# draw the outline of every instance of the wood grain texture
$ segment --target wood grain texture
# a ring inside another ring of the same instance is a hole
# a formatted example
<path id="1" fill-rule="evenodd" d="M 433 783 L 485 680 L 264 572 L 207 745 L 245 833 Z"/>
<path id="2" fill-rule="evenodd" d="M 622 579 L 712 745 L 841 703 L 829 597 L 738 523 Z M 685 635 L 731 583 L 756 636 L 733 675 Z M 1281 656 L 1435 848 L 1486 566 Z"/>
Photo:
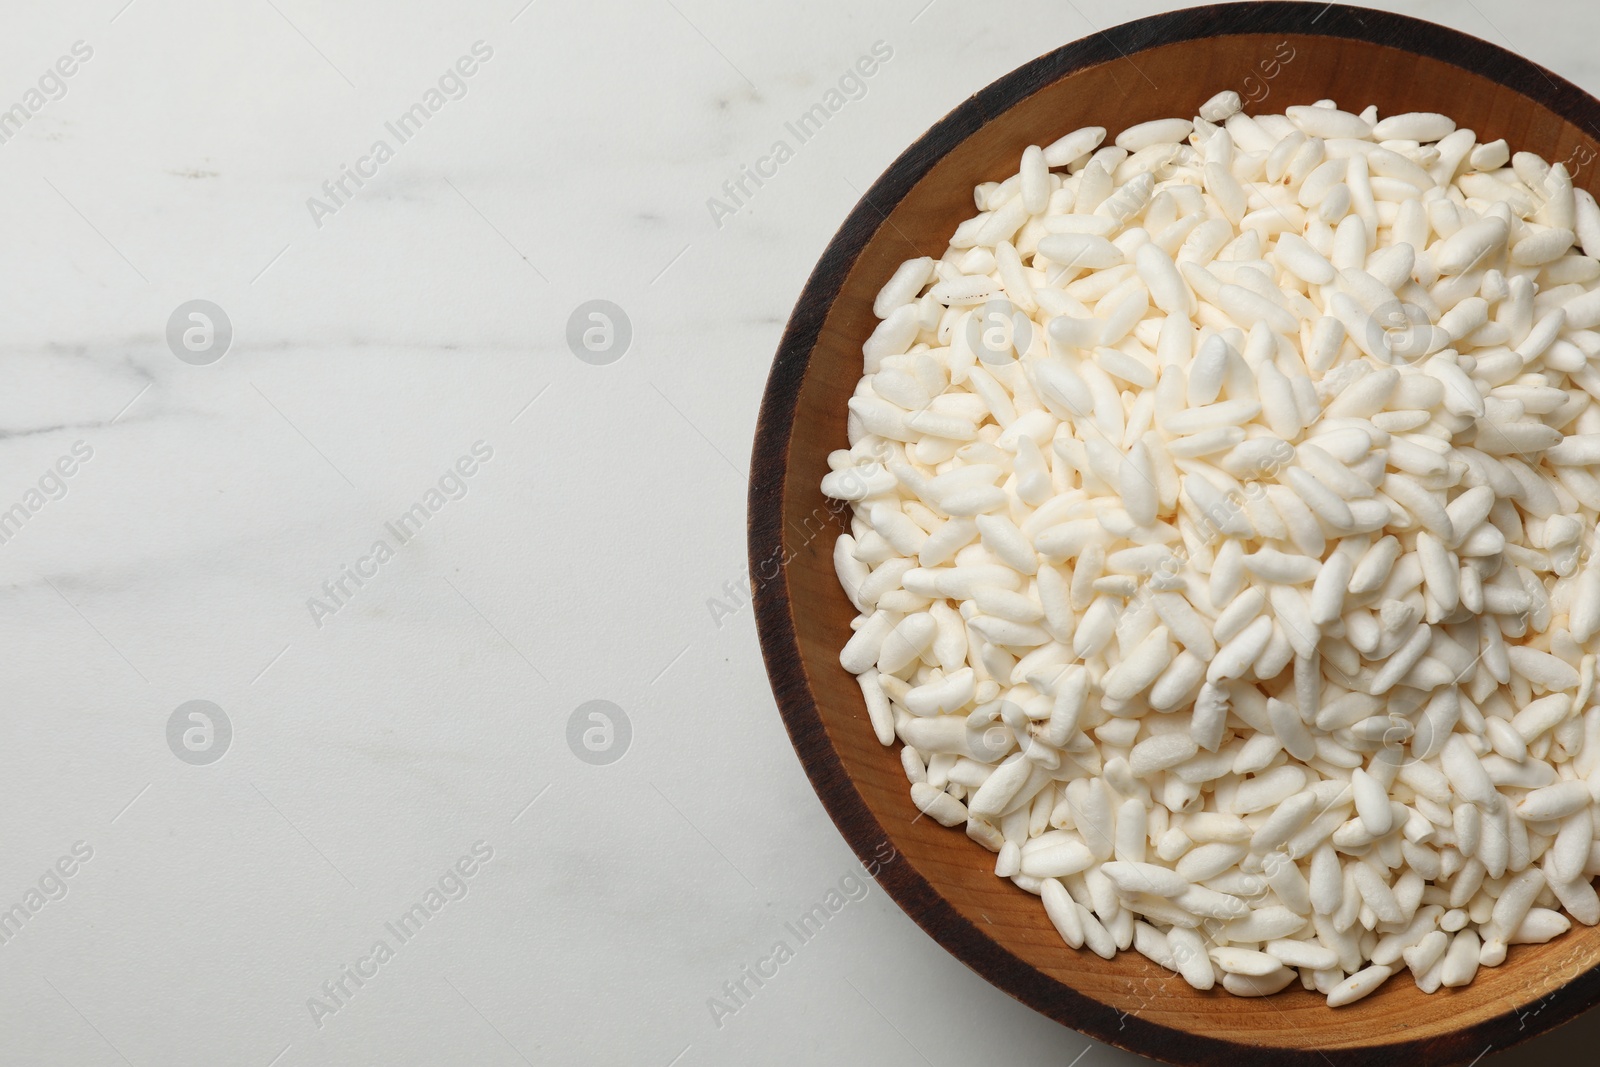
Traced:
<path id="1" fill-rule="evenodd" d="M 1515 947 L 1503 967 L 1482 970 L 1471 987 L 1425 996 L 1403 975 L 1358 1004 L 1334 1011 L 1298 985 L 1271 999 L 1238 999 L 1219 991 L 1200 993 L 1129 951 L 1111 962 L 1064 946 L 1036 899 L 992 874 L 992 855 L 959 832 L 916 817 L 896 752 L 876 744 L 856 682 L 837 663 L 853 612 L 835 577 L 830 553 L 849 511 L 818 490 L 829 450 L 846 446 L 845 405 L 861 373 L 861 343 L 873 329 L 872 299 L 897 265 L 909 256 L 941 256 L 957 223 L 972 213 L 972 187 L 1013 175 L 1022 149 L 1088 124 L 1112 130 L 1157 117 L 1193 115 L 1200 102 L 1223 88 L 1265 97 L 1247 109 L 1273 111 L 1330 97 L 1352 111 L 1374 103 L 1381 113 L 1441 111 L 1478 134 L 1578 166 L 1575 182 L 1594 191 L 1600 184 L 1600 103 L 1554 74 L 1496 46 L 1429 23 L 1367 9 L 1294 3 L 1243 3 L 1186 10 L 1125 24 L 1043 56 L 972 96 L 902 154 L 857 205 L 822 255 L 789 322 L 768 381 L 755 440 L 749 498 L 749 557 L 759 633 L 774 693 L 795 748 L 829 814 L 863 861 L 891 845 L 898 856 L 877 873 L 888 894 L 933 937 L 982 976 L 1038 1011 L 1101 1040 L 1176 1064 L 1431 1065 L 1463 1063 L 1561 1024 L 1600 1001 L 1600 930 L 1579 928 L 1549 945 Z M 1262 67 L 1283 52 L 1285 41 L 1294 58 Z"/>

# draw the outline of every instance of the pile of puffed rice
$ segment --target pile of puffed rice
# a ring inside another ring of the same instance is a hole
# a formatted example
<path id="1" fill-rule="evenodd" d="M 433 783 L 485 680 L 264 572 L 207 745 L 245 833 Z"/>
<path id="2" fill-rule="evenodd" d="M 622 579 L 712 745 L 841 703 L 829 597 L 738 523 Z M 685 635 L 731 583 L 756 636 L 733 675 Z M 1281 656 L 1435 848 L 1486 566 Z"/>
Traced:
<path id="1" fill-rule="evenodd" d="M 851 532 L 836 542 L 836 572 L 860 615 L 840 661 L 859 681 L 879 741 L 898 740 L 915 808 L 995 852 L 995 873 L 1039 897 L 1063 940 L 1108 958 L 1129 946 L 1199 988 L 1267 996 L 1298 980 L 1337 1008 L 1366 996 L 1404 966 L 1424 991 L 1464 985 L 1519 945 L 1599 922 L 1600 714 L 1593 681 L 1600 630 L 1600 563 L 1589 559 L 1600 511 L 1600 209 L 1563 166 L 1477 138 L 1441 114 L 1350 114 L 1329 101 L 1248 117 L 1231 91 L 1209 99 L 1195 118 L 1143 122 L 1106 144 L 1098 126 L 1023 151 L 1017 175 L 975 188 L 977 214 L 958 226 L 943 257 L 906 261 L 882 289 L 848 421 L 850 448 L 832 453 L 823 491 L 852 504 Z"/>

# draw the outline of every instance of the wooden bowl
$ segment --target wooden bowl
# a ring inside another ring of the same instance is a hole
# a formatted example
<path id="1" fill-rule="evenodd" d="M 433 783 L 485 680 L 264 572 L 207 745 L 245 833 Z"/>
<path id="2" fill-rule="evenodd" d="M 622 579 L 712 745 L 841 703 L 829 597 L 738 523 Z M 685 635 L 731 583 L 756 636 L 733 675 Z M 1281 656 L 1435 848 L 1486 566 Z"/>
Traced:
<path id="1" fill-rule="evenodd" d="M 1129 22 L 1036 59 L 967 99 L 901 155 L 852 211 L 816 266 L 791 316 L 767 384 L 754 445 L 749 500 L 749 558 L 760 638 L 774 693 L 799 757 L 832 819 L 896 902 L 949 951 L 995 985 L 1047 1016 L 1106 1042 L 1180 1065 L 1463 1063 L 1565 1022 L 1600 1000 L 1600 930 L 1580 927 L 1544 946 L 1514 947 L 1504 966 L 1482 969 L 1469 987 L 1424 996 L 1404 973 L 1360 1003 L 1334 1011 L 1297 983 L 1270 999 L 1238 999 L 1219 990 L 1203 994 L 1130 951 L 1109 962 L 1063 945 L 1037 899 L 992 874 L 992 855 L 958 831 L 916 816 L 897 754 L 875 741 L 858 687 L 837 661 L 854 613 L 835 577 L 830 550 L 849 518 L 847 507 L 819 491 L 829 450 L 846 446 L 845 405 L 862 371 L 861 344 L 874 327 L 873 297 L 902 259 L 943 254 L 956 223 L 973 213 L 972 187 L 1013 175 L 1022 149 L 1087 124 L 1116 130 L 1154 117 L 1189 116 L 1218 90 L 1235 88 L 1255 111 L 1333 98 L 1352 111 L 1374 103 L 1382 114 L 1436 110 L 1477 131 L 1481 143 L 1503 137 L 1514 147 L 1568 163 L 1580 185 L 1600 191 L 1600 101 L 1522 57 L 1461 33 L 1403 16 L 1338 5 L 1241 2 L 1187 10 Z"/>

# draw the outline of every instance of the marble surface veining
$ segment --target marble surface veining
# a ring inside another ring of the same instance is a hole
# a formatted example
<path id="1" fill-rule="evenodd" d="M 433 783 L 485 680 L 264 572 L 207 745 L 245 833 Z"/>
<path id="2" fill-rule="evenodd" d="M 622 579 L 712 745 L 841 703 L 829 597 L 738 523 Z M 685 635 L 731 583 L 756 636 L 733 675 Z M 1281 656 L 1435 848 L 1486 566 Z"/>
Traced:
<path id="1" fill-rule="evenodd" d="M 44 5 L 8 2 L 0 35 L 0 108 L 24 104 L 24 120 L 1 121 L 0 513 L 22 514 L 1 527 L 0 909 L 23 906 L 0 942 L 0 1064 L 355 1064 L 1142 1063 L 1040 1017 L 978 979 L 924 935 L 862 873 L 808 786 L 774 712 L 743 586 L 745 474 L 757 403 L 782 324 L 815 258 L 858 196 L 903 148 L 965 96 L 1045 50 L 1164 5 L 1108 2 L 735 4 L 724 0 L 473 0 L 469 3 L 143 0 Z M 1385 4 L 1507 45 L 1597 92 L 1596 9 L 1566 0 Z M 567 324 L 592 299 L 620 307 L 632 331 L 626 353 L 576 358 Z M 1594 1017 L 1509 1053 L 1488 1052 L 1483 1066 L 1575 1061 L 1600 1033 Z M 866 56 L 877 59 L 822 129 L 800 139 L 789 128 Z M 220 320 L 176 320 L 194 362 L 174 357 L 168 319 L 194 299 L 222 308 L 232 337 L 214 361 Z M 756 965 L 777 974 L 725 1012 L 726 986 Z M 842 904 L 806 939 L 789 926 L 831 893 Z"/>

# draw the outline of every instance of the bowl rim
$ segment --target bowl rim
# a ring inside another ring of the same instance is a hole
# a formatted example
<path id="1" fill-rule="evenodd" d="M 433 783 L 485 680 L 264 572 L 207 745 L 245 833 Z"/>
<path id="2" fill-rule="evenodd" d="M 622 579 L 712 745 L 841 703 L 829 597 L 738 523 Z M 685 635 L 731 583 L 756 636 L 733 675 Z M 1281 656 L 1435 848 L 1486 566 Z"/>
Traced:
<path id="1" fill-rule="evenodd" d="M 1030 95 L 1077 70 L 1171 43 L 1250 33 L 1288 33 L 1351 39 L 1396 47 L 1471 71 L 1539 103 L 1600 139 L 1600 100 L 1535 62 L 1487 41 L 1426 20 L 1363 7 L 1282 0 L 1248 0 L 1178 9 L 1130 21 L 1067 44 L 1020 66 L 964 100 L 904 150 L 860 198 L 819 257 L 787 322 L 766 383 L 754 436 L 748 495 L 748 562 L 759 641 L 774 697 L 794 748 L 817 795 L 842 835 L 896 904 L 942 947 L 993 985 L 1047 1017 L 1110 1045 L 1178 1064 L 1257 1062 L 1262 1054 L 1291 1067 L 1390 1063 L 1405 1055 L 1432 1064 L 1454 1063 L 1511 1046 L 1570 1021 L 1600 1001 L 1600 966 L 1581 973 L 1540 1001 L 1536 1014 L 1516 1008 L 1437 1036 L 1340 1049 L 1264 1047 L 1181 1030 L 1115 1010 L 1039 972 L 985 936 L 908 863 L 882 861 L 879 849 L 888 836 L 859 793 L 827 735 L 804 668 L 791 613 L 783 535 L 787 462 L 799 393 L 819 333 L 856 260 L 892 210 L 933 166 L 990 120 Z"/>

